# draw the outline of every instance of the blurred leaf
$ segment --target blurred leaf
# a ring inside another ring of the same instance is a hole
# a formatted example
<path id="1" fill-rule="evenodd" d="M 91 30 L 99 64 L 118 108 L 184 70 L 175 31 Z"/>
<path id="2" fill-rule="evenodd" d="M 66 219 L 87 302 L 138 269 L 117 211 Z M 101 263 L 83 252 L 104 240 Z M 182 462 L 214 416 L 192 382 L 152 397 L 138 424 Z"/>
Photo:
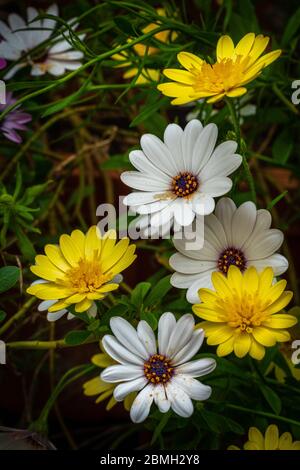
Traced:
<path id="1" fill-rule="evenodd" d="M 21 202 L 24 206 L 28 206 L 29 205 L 39 196 L 44 192 L 51 181 L 47 181 L 46 183 L 41 184 L 32 186 L 26 189 L 22 197 L 19 202 Z"/>
<path id="2" fill-rule="evenodd" d="M 278 415 L 280 414 L 282 406 L 281 401 L 281 400 L 277 394 L 269 387 L 261 383 L 260 382 L 259 386 L 262 393 L 265 399 L 270 406 L 273 411 Z"/>
<path id="3" fill-rule="evenodd" d="M 151 440 L 151 444 L 149 445 L 153 445 L 161 434 L 163 430 L 167 424 L 171 416 L 171 415 L 170 411 L 166 413 L 161 417 L 159 422 L 155 429 Z"/>
<path id="4" fill-rule="evenodd" d="M 86 330 L 75 330 L 77 331 L 72 331 L 68 332 L 64 339 L 65 339 L 66 344 L 73 346 L 82 344 L 83 343 L 88 339 L 91 334 L 91 332 Z"/>
<path id="5" fill-rule="evenodd" d="M 288 160 L 290 156 L 293 149 L 294 144 L 293 141 L 293 137 L 290 132 L 289 128 L 285 128 L 277 137 L 274 142 L 272 150 L 273 156 L 275 160 L 281 163 L 286 163 Z"/>
<path id="6" fill-rule="evenodd" d="M 267 205 L 267 209 L 270 210 L 282 199 L 283 199 L 288 192 L 288 190 L 285 191 L 276 197 Z"/>
<path id="7" fill-rule="evenodd" d="M 130 21 L 124 16 L 117 16 L 114 18 L 114 22 L 119 30 L 124 33 L 128 36 L 131 37 L 135 37 L 137 34 Z"/>
<path id="8" fill-rule="evenodd" d="M 134 118 L 130 124 L 130 127 L 134 127 L 138 125 L 143 122 L 161 108 L 164 104 L 168 103 L 168 98 L 162 97 L 160 96 L 158 100 L 151 104 L 140 108 L 143 110 Z"/>
<path id="9" fill-rule="evenodd" d="M 111 170 L 117 170 L 132 169 L 132 165 L 130 164 L 129 159 L 127 155 L 114 155 L 116 156 L 111 156 L 108 160 L 102 163 L 101 164 L 101 169 Z"/>
<path id="10" fill-rule="evenodd" d="M 154 314 L 150 312 L 142 312 L 140 316 L 141 320 L 143 320 L 147 322 L 153 330 L 154 331 L 156 331 L 158 323 L 158 321 Z"/>
<path id="11" fill-rule="evenodd" d="M 33 244 L 24 232 L 19 226 L 15 226 L 15 233 L 18 240 L 18 243 L 21 251 L 25 258 L 30 260 L 34 258 L 36 254 Z"/>
<path id="12" fill-rule="evenodd" d="M 20 270 L 18 267 L 14 266 L 6 266 L 1 268 L 0 269 L 0 293 L 4 292 L 8 290 L 14 286 L 18 280 L 20 275 Z"/>
<path id="13" fill-rule="evenodd" d="M 282 37 L 282 46 L 284 47 L 288 46 L 290 42 L 293 37 L 297 32 L 297 31 L 300 27 L 300 8 L 293 13 L 293 14 L 288 22 Z"/>
<path id="14" fill-rule="evenodd" d="M 6 318 L 7 314 L 2 310 L 0 310 L 0 323 Z"/>

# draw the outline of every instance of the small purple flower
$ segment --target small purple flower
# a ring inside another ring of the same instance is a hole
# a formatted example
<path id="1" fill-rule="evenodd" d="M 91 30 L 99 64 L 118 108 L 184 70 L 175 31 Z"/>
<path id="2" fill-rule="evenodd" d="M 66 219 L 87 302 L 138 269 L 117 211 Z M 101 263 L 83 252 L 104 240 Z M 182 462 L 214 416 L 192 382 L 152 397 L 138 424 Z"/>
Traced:
<path id="1" fill-rule="evenodd" d="M 21 136 L 15 130 L 28 130 L 28 126 L 24 125 L 32 120 L 32 118 L 30 114 L 22 111 L 19 107 L 17 107 L 7 114 L 2 122 L 0 122 L 0 129 L 5 137 L 11 141 L 15 143 L 20 144 L 22 140 Z M 12 93 L 8 92 L 6 96 L 6 104 L 0 104 L 0 113 L 9 106 L 14 104 L 17 100 L 12 97 Z"/>
<path id="2" fill-rule="evenodd" d="M 1 70 L 6 67 L 7 63 L 5 59 L 1 58 L 0 59 L 0 70 Z"/>

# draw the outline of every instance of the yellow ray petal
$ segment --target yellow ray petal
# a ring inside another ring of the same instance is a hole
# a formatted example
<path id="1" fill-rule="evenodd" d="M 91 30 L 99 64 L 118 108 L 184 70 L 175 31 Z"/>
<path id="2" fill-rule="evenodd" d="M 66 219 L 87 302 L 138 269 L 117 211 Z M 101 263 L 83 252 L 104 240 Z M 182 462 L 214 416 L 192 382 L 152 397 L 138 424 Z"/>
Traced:
<path id="1" fill-rule="evenodd" d="M 252 337 L 252 342 L 250 348 L 249 353 L 251 357 L 257 360 L 261 360 L 264 357 L 265 353 L 265 348 L 258 342 L 253 338 Z"/>
<path id="2" fill-rule="evenodd" d="M 250 51 L 253 46 L 255 39 L 255 34 L 253 33 L 248 33 L 239 41 L 235 48 L 235 54 L 244 56 L 248 55 Z"/>
<path id="3" fill-rule="evenodd" d="M 273 314 L 265 323 L 264 321 L 264 326 L 277 329 L 288 328 L 292 327 L 293 326 L 298 323 L 298 319 L 295 317 L 291 315 L 287 314 Z"/>
<path id="4" fill-rule="evenodd" d="M 85 238 L 85 258 L 90 261 L 94 260 L 100 257 L 101 247 L 101 233 L 97 226 L 92 226 L 88 231 Z"/>
<path id="5" fill-rule="evenodd" d="M 95 365 L 102 368 L 105 368 L 109 366 L 114 364 L 115 362 L 108 354 L 104 353 L 98 353 L 91 358 L 91 362 Z"/>
<path id="6" fill-rule="evenodd" d="M 80 251 L 82 257 L 84 256 L 85 242 L 85 237 L 84 233 L 77 229 L 71 232 L 71 239 L 75 242 Z"/>
<path id="7" fill-rule="evenodd" d="M 207 101 L 207 103 L 214 103 L 221 100 L 225 95 L 225 93 L 220 93 L 216 94 L 211 98 L 210 97 Z"/>
<path id="8" fill-rule="evenodd" d="M 240 358 L 242 358 L 247 355 L 251 346 L 251 338 L 249 334 L 244 332 L 235 336 L 234 340 L 234 344 L 233 346 L 235 355 Z"/>
<path id="9" fill-rule="evenodd" d="M 84 312 L 88 310 L 91 306 L 93 301 L 86 298 L 85 299 L 75 305 L 75 311 L 78 313 Z"/>
<path id="10" fill-rule="evenodd" d="M 250 56 L 250 60 L 248 64 L 248 66 L 252 65 L 264 51 L 266 48 L 269 42 L 270 37 L 264 37 L 263 35 L 259 35 L 257 36 L 256 36 L 255 40 L 249 55 Z"/>
<path id="11" fill-rule="evenodd" d="M 35 265 L 30 267 L 30 270 L 37 276 L 46 280 L 55 282 L 59 280 L 62 280 L 65 276 L 65 274 L 61 271 L 57 269 L 55 269 L 55 267 L 52 268 Z"/>
<path id="12" fill-rule="evenodd" d="M 119 241 L 111 252 L 108 252 L 102 253 L 101 262 L 102 272 L 105 273 L 110 270 L 110 268 L 114 265 L 124 256 L 127 249 L 128 249 L 129 243 L 129 239 L 127 238 L 123 238 L 123 239 Z"/>
<path id="13" fill-rule="evenodd" d="M 186 97 L 187 100 L 189 95 L 193 91 L 191 87 L 187 85 L 180 84 L 171 82 L 167 82 L 167 83 L 160 84 L 156 87 L 165 95 L 171 97 Z"/>
<path id="14" fill-rule="evenodd" d="M 264 327 L 255 327 L 252 332 L 254 339 L 259 343 L 264 346 L 266 346 L 270 347 L 275 345 L 276 343 L 276 339 L 273 333 L 268 329 Z"/>
<path id="15" fill-rule="evenodd" d="M 67 261 L 63 255 L 59 247 L 59 246 L 49 244 L 45 246 L 45 252 L 48 257 L 52 263 L 60 269 L 65 272 L 69 270 L 71 266 Z"/>
<path id="16" fill-rule="evenodd" d="M 72 267 L 77 266 L 78 262 L 80 261 L 81 257 L 80 249 L 74 241 L 69 235 L 63 234 L 60 238 L 60 248 L 62 252 L 63 255 L 68 262 Z"/>
<path id="17" fill-rule="evenodd" d="M 244 87 L 237 87 L 239 88 L 235 88 L 228 91 L 226 91 L 226 96 L 230 97 L 231 98 L 238 97 L 244 95 L 247 91 L 248 90 Z"/>
<path id="18" fill-rule="evenodd" d="M 234 52 L 234 44 L 232 40 L 229 35 L 223 35 L 225 36 L 221 36 L 219 40 L 218 39 L 216 54 L 217 52 L 217 58 L 218 62 L 225 58 L 230 58 L 233 56 Z"/>
<path id="19" fill-rule="evenodd" d="M 181 65 L 185 68 L 190 71 L 197 70 L 201 70 L 202 65 L 204 61 L 199 57 L 191 53 L 187 52 L 180 52 L 177 56 L 177 58 Z"/>
<path id="20" fill-rule="evenodd" d="M 206 329 L 204 329 L 206 334 L 207 334 L 207 344 L 210 345 L 215 345 L 226 342 L 229 339 L 233 336 L 234 332 L 234 330 L 230 327 L 226 325 L 220 325 L 218 329 L 217 329 L 213 332 Z"/>
<path id="21" fill-rule="evenodd" d="M 217 354 L 220 358 L 229 354 L 233 351 L 234 337 L 235 336 L 233 336 L 223 343 L 220 344 L 217 349 Z"/>
<path id="22" fill-rule="evenodd" d="M 190 85 L 194 85 L 195 81 L 195 77 L 190 72 L 178 69 L 165 69 L 163 72 L 166 77 L 177 82 L 184 84 Z"/>

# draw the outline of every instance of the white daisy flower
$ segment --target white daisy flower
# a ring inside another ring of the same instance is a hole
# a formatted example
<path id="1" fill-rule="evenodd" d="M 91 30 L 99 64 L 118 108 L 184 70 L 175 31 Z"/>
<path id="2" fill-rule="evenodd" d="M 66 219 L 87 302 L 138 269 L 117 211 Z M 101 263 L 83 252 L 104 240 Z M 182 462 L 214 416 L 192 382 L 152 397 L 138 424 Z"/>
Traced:
<path id="1" fill-rule="evenodd" d="M 167 412 L 171 407 L 176 414 L 186 418 L 192 415 L 193 411 L 192 399 L 201 401 L 209 398 L 211 394 L 211 388 L 195 379 L 209 373 L 215 369 L 216 363 L 214 359 L 206 358 L 190 361 L 200 348 L 204 338 L 204 333 L 202 329 L 195 330 L 194 318 L 191 314 L 184 315 L 177 321 L 172 313 L 167 312 L 160 317 L 158 328 L 158 348 L 153 330 L 146 321 L 140 321 L 136 330 L 124 319 L 120 317 L 113 317 L 110 321 L 110 327 L 115 336 L 105 335 L 102 341 L 103 347 L 108 354 L 120 364 L 107 367 L 101 374 L 101 380 L 110 383 L 121 383 L 114 388 L 114 398 L 118 401 L 123 401 L 128 394 L 135 391 L 140 391 L 132 404 L 130 415 L 133 422 L 139 423 L 145 420 L 149 414 L 153 401 L 162 413 Z"/>
<path id="2" fill-rule="evenodd" d="M 212 272 L 219 271 L 226 274 L 230 265 L 235 265 L 243 271 L 250 266 L 254 266 L 260 271 L 267 267 L 273 267 L 275 277 L 286 271 L 289 263 L 285 257 L 275 252 L 280 248 L 284 238 L 283 233 L 279 230 L 270 228 L 272 219 L 270 212 L 264 209 L 257 210 L 255 204 L 249 201 L 242 204 L 237 208 L 234 202 L 229 198 L 222 198 L 216 205 L 215 213 L 204 218 L 204 245 L 200 250 L 190 249 L 184 237 L 180 240 L 173 240 L 174 245 L 179 252 L 171 256 L 169 263 L 176 272 L 171 276 L 171 283 L 174 287 L 187 289 L 187 300 L 191 303 L 199 303 L 198 289 L 203 288 L 213 289 L 211 278 Z"/>
<path id="3" fill-rule="evenodd" d="M 227 177 L 240 166 L 243 158 L 235 153 L 237 146 L 235 141 L 226 141 L 215 148 L 218 132 L 217 125 L 209 124 L 203 128 L 199 120 L 192 120 L 186 126 L 184 130 L 178 124 L 171 124 L 166 127 L 164 135 L 164 142 L 154 135 L 148 134 L 143 135 L 141 139 L 142 151 L 138 150 L 131 151 L 129 157 L 131 162 L 138 171 L 125 171 L 121 176 L 122 182 L 138 191 L 132 193 L 125 197 L 124 204 L 131 206 L 138 214 L 151 214 L 150 225 L 156 227 L 165 225 L 170 221 L 174 221 L 180 226 L 186 226 L 192 223 L 196 214 L 201 215 L 211 214 L 215 206 L 214 198 L 226 193 L 232 188 L 232 181 Z"/>
<path id="4" fill-rule="evenodd" d="M 8 71 L 4 78 L 8 79 L 15 75 L 17 71 L 27 65 L 31 66 L 31 75 L 36 76 L 43 75 L 47 72 L 55 76 L 63 75 L 66 70 L 74 70 L 81 66 L 80 60 L 83 56 L 82 51 L 74 50 L 70 40 L 67 40 L 70 33 L 66 30 L 63 35 L 59 36 L 53 45 L 47 45 L 47 49 L 41 52 L 33 51 L 39 45 L 50 38 L 56 26 L 56 21 L 53 19 L 35 19 L 40 14 L 34 7 L 27 7 L 27 21 L 17 14 L 13 13 L 8 16 L 8 25 L 4 22 L 0 20 L 0 34 L 3 38 L 0 44 L 0 57 L 7 59 L 9 61 L 18 61 L 18 63 Z M 58 16 L 58 8 L 55 3 L 47 9 L 46 13 L 54 16 Z M 68 22 L 73 30 L 78 26 L 75 23 L 76 19 L 73 19 Z M 78 36 L 82 40 L 86 35 L 82 34 Z M 23 61 L 22 56 L 26 54 Z"/>

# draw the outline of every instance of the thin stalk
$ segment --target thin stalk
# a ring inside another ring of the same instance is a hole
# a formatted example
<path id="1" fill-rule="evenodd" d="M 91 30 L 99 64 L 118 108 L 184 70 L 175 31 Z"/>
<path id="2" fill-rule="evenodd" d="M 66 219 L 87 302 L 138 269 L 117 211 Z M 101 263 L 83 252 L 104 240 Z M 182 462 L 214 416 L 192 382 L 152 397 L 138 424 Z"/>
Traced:
<path id="1" fill-rule="evenodd" d="M 6 347 L 13 349 L 34 349 L 38 350 L 51 349 L 59 349 L 71 347 L 81 346 L 87 344 L 94 343 L 98 343 L 100 340 L 94 339 L 87 339 L 84 343 L 72 345 L 66 343 L 64 339 L 49 341 L 42 341 L 36 340 L 11 342 L 7 343 Z"/>
<path id="2" fill-rule="evenodd" d="M 300 427 L 300 422 L 290 418 L 288 418 L 271 413 L 253 409 L 244 407 L 238 405 L 230 404 L 230 403 L 225 405 L 227 409 L 228 408 L 247 413 L 265 417 L 280 421 Z"/>
<path id="3" fill-rule="evenodd" d="M 0 329 L 0 337 L 9 329 L 11 325 L 20 320 L 26 313 L 36 300 L 36 298 L 35 297 L 31 297 L 18 311 L 17 313 L 7 320 L 4 324 Z"/>

